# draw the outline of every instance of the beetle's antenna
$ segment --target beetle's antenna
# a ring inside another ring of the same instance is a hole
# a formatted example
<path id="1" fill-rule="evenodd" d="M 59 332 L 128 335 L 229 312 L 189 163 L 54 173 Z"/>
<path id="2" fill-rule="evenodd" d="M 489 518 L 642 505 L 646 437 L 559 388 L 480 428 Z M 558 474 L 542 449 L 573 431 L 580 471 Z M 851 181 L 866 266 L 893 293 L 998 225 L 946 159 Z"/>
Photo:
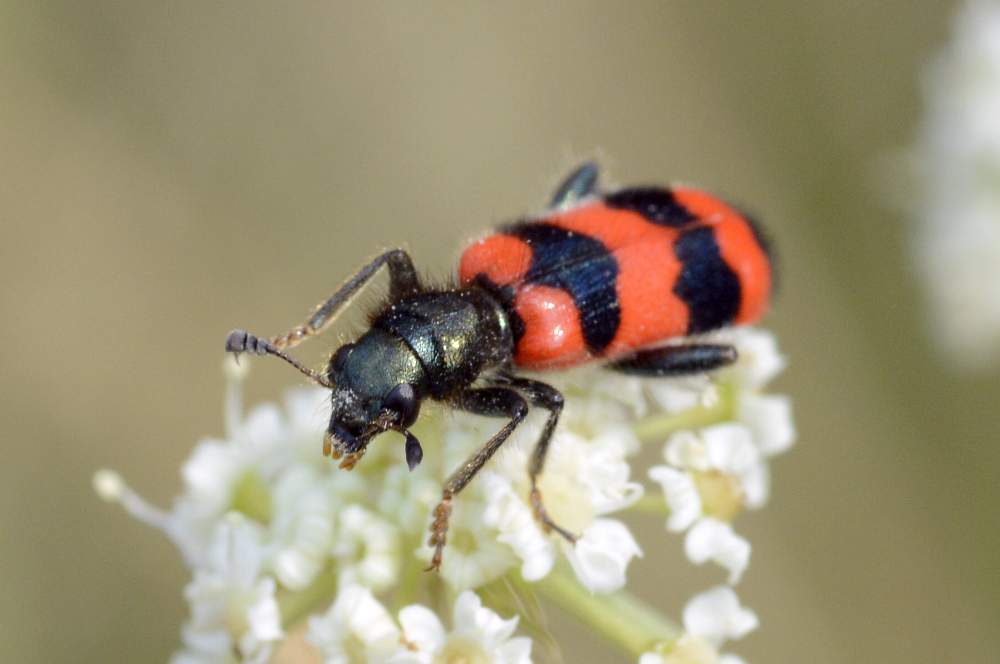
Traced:
<path id="1" fill-rule="evenodd" d="M 328 389 L 333 389 L 334 385 L 328 378 L 320 373 L 308 368 L 298 361 L 290 356 L 268 344 L 269 347 L 265 348 L 266 352 L 276 356 L 284 360 L 319 385 Z"/>
<path id="2" fill-rule="evenodd" d="M 319 385 L 328 389 L 333 389 L 334 385 L 326 376 L 310 369 L 297 360 L 277 348 L 269 341 L 265 339 L 261 339 L 242 330 L 234 330 L 227 338 L 225 351 L 234 353 L 237 359 L 241 352 L 248 352 L 256 354 L 271 354 L 284 360 Z"/>

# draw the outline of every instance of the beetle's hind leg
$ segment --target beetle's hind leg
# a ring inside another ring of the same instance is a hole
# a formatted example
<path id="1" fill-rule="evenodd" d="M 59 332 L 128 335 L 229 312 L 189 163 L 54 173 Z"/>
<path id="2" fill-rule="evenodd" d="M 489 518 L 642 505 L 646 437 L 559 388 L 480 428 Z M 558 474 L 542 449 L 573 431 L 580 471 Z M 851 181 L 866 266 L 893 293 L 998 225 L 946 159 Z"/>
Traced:
<path id="1" fill-rule="evenodd" d="M 738 356 L 737 350 L 732 345 L 710 344 L 684 344 L 639 351 L 632 355 L 609 364 L 608 368 L 624 373 L 649 377 L 681 376 L 707 372 L 727 366 L 735 362 Z"/>
<path id="2" fill-rule="evenodd" d="M 577 204 L 580 200 L 597 192 L 599 173 L 599 167 L 592 160 L 583 163 L 570 173 L 557 187 L 550 201 L 549 207 L 558 210 L 567 208 Z"/>
<path id="3" fill-rule="evenodd" d="M 465 461 L 447 480 L 442 491 L 442 500 L 433 510 L 433 521 L 430 528 L 431 533 L 428 544 L 435 548 L 428 571 L 440 569 L 444 547 L 447 540 L 448 523 L 451 512 L 451 501 L 471 480 L 495 453 L 527 415 L 528 407 L 524 400 L 516 391 L 503 387 L 488 387 L 477 389 L 469 389 L 460 394 L 455 403 L 456 407 L 478 415 L 509 418 L 508 423 L 489 439 L 485 445 Z"/>
<path id="4" fill-rule="evenodd" d="M 564 403 L 564 397 L 557 389 L 543 382 L 515 376 L 503 375 L 500 379 L 503 384 L 511 386 L 526 396 L 531 404 L 549 411 L 548 417 L 530 458 L 528 470 L 531 488 L 530 500 L 534 516 L 546 533 L 554 531 L 571 543 L 575 543 L 577 536 L 553 521 L 545 509 L 542 495 L 538 485 L 552 437 L 555 431 Z"/>

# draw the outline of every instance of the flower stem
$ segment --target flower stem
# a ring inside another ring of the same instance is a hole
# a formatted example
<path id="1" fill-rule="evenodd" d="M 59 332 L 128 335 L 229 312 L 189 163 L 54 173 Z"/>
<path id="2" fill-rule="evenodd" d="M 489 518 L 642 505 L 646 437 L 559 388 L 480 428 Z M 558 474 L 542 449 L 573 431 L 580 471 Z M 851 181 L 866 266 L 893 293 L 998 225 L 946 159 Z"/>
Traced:
<path id="1" fill-rule="evenodd" d="M 718 401 L 708 406 L 696 406 L 677 413 L 658 414 L 643 419 L 633 424 L 633 431 L 642 441 L 660 442 L 670 434 L 681 430 L 694 429 L 712 425 L 732 418 L 736 397 L 735 391 L 732 385 L 720 382 L 716 386 L 718 393 Z"/>
<path id="2" fill-rule="evenodd" d="M 630 512 L 641 514 L 647 514 L 657 516 L 666 516 L 670 514 L 670 510 L 663 496 L 661 495 L 644 495 L 626 508 Z"/>
<path id="3" fill-rule="evenodd" d="M 661 644 L 678 638 L 681 633 L 680 628 L 642 600 L 624 591 L 608 594 L 594 594 L 581 585 L 576 578 L 564 570 L 556 569 L 540 582 L 525 586 L 537 590 L 561 608 L 632 656 L 637 657 Z"/>
<path id="4" fill-rule="evenodd" d="M 410 555 L 408 560 L 404 564 L 393 598 L 393 603 L 396 609 L 400 609 L 412 602 L 416 596 L 424 567 L 424 563 L 415 555 Z M 419 543 L 418 537 L 411 540 L 407 537 L 406 544 L 402 548 L 403 552 L 417 550 Z"/>
<path id="5" fill-rule="evenodd" d="M 285 593 L 278 600 L 282 621 L 283 628 L 287 631 L 319 607 L 328 602 L 335 596 L 337 588 L 337 575 L 334 567 L 329 567 L 319 574 L 309 586 L 299 591 Z"/>

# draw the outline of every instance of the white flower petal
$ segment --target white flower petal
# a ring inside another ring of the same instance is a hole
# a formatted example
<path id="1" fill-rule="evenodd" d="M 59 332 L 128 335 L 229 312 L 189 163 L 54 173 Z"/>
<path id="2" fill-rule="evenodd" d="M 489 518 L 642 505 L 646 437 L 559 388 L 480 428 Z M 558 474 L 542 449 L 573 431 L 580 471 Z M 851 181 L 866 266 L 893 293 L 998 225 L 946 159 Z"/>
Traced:
<path id="1" fill-rule="evenodd" d="M 423 607 L 414 605 L 404 608 L 400 615 L 408 648 L 398 652 L 391 658 L 391 664 L 430 664 L 434 662 L 489 662 L 499 664 L 530 664 L 531 640 L 525 637 L 512 638 L 518 622 L 517 616 L 505 620 L 491 610 L 483 606 L 478 596 L 469 590 L 458 595 L 453 608 L 453 629 L 447 633 L 434 613 Z"/>
<path id="2" fill-rule="evenodd" d="M 644 491 L 641 484 L 628 481 L 631 470 L 629 465 L 623 456 L 623 450 L 634 444 L 639 445 L 635 436 L 628 428 L 615 426 L 607 428 L 593 438 L 589 444 L 580 441 L 573 453 L 583 452 L 587 457 L 583 460 L 578 460 L 583 466 L 575 478 L 585 491 L 595 514 L 606 514 L 627 508 L 641 497 Z"/>
<path id="3" fill-rule="evenodd" d="M 705 376 L 691 376 L 687 377 L 675 377 L 660 379 L 652 378 L 644 380 L 647 392 L 654 403 L 667 413 L 676 413 L 696 407 L 701 403 L 704 392 L 711 384 Z"/>
<path id="4" fill-rule="evenodd" d="M 493 472 L 482 472 L 479 479 L 489 500 L 483 514 L 483 522 L 499 531 L 497 540 L 510 546 L 522 561 L 521 575 L 526 581 L 536 581 L 546 576 L 554 566 L 556 550 L 552 541 L 546 537 L 537 524 L 530 507 L 515 493 L 509 481 Z"/>
<path id="5" fill-rule="evenodd" d="M 431 477 L 427 463 L 410 472 L 406 464 L 397 464 L 387 470 L 380 481 L 381 491 L 377 503 L 378 510 L 382 516 L 396 523 L 405 532 L 423 534 L 425 527 L 425 518 L 441 498 L 441 481 Z"/>
<path id="6" fill-rule="evenodd" d="M 286 437 L 288 429 L 285 418 L 278 407 L 273 404 L 264 404 L 255 408 L 250 412 L 237 435 L 242 440 L 242 444 L 258 446 L 267 444 L 273 441 L 279 441 Z"/>
<path id="7" fill-rule="evenodd" d="M 655 653 L 646 653 L 641 656 L 639 664 L 697 664 L 718 664 L 718 653 L 711 643 L 700 637 L 685 633 L 673 642 L 668 651 L 663 654 Z"/>
<path id="8" fill-rule="evenodd" d="M 330 393 L 327 389 L 305 388 L 290 389 L 286 394 L 284 402 L 288 420 L 293 429 L 308 435 L 314 432 L 323 430 L 329 419 L 329 405 Z"/>
<path id="9" fill-rule="evenodd" d="M 760 464 L 760 453 L 754 444 L 752 435 L 749 429 L 741 424 L 733 423 L 723 423 L 701 429 L 701 434 L 710 467 L 730 475 L 738 476 Z"/>
<path id="10" fill-rule="evenodd" d="M 181 470 L 182 477 L 186 490 L 195 496 L 205 512 L 221 513 L 227 509 L 231 490 L 230 484 L 242 469 L 238 452 L 231 446 L 220 441 L 206 440 L 197 445 Z"/>
<path id="11" fill-rule="evenodd" d="M 732 654 L 722 654 L 719 659 L 718 664 L 746 664 L 746 661 L 740 657 Z"/>
<path id="12" fill-rule="evenodd" d="M 516 616 L 508 620 L 503 619 L 490 609 L 484 608 L 478 595 L 470 591 L 465 591 L 459 595 L 455 603 L 453 611 L 453 628 L 456 633 L 477 634 L 484 643 L 491 644 L 503 642 L 515 632 L 518 620 Z"/>
<path id="13" fill-rule="evenodd" d="M 786 367 L 786 360 L 779 352 L 776 340 L 773 334 L 765 330 L 749 327 L 734 327 L 723 332 L 737 348 L 738 359 L 735 365 L 725 370 L 726 374 L 735 377 L 738 384 L 749 389 L 761 389 L 775 377 Z"/>
<path id="14" fill-rule="evenodd" d="M 767 463 L 759 463 L 740 477 L 740 483 L 743 490 L 744 503 L 748 509 L 759 509 L 765 505 L 769 497 L 770 485 L 770 472 Z"/>
<path id="15" fill-rule="evenodd" d="M 255 590 L 256 602 L 248 608 L 247 615 L 251 631 L 259 641 L 271 641 L 279 639 L 283 636 L 280 612 L 275 596 L 276 586 L 275 581 L 270 578 L 264 578 L 260 582 Z"/>
<path id="16" fill-rule="evenodd" d="M 721 645 L 724 641 L 741 638 L 758 627 L 759 623 L 756 615 L 752 610 L 742 607 L 735 592 L 729 587 L 719 586 L 699 594 L 689 600 L 683 612 L 683 623 L 687 632 L 705 639 L 717 646 Z"/>
<path id="17" fill-rule="evenodd" d="M 669 466 L 653 466 L 648 472 L 650 478 L 660 484 L 664 493 L 667 504 L 671 512 L 666 523 L 667 530 L 674 532 L 680 532 L 685 530 L 693 524 L 702 514 L 702 502 L 693 478 L 686 472 L 678 470 Z"/>
<path id="18" fill-rule="evenodd" d="M 601 518 L 595 520 L 585 531 L 572 547 L 566 545 L 567 557 L 579 581 L 593 592 L 611 592 L 625 586 L 625 572 L 632 557 L 641 556 L 641 550 L 628 528 L 620 521 Z"/>
<path id="19" fill-rule="evenodd" d="M 389 522 L 373 512 L 357 504 L 351 504 L 344 507 L 339 514 L 338 533 L 329 552 L 338 560 L 341 576 L 341 583 L 365 585 L 379 592 L 394 584 L 399 572 L 400 562 L 399 539 L 397 529 Z"/>
<path id="20" fill-rule="evenodd" d="M 335 602 L 325 614 L 310 618 L 306 639 L 320 649 L 325 661 L 348 662 L 348 653 L 361 646 L 367 661 L 379 662 L 386 660 L 401 647 L 399 641 L 400 631 L 390 614 L 372 594 L 369 589 L 358 586 L 348 586 L 341 589 Z"/>
<path id="21" fill-rule="evenodd" d="M 505 664 L 532 664 L 531 656 L 532 642 L 530 638 L 526 637 L 516 637 L 510 639 L 498 647 L 495 651 L 497 655 L 495 661 Z"/>
<path id="22" fill-rule="evenodd" d="M 760 395 L 746 392 L 739 400 L 737 417 L 750 428 L 759 450 L 766 456 L 772 456 L 787 451 L 795 441 L 796 433 L 792 418 L 790 398 L 782 395 Z"/>
<path id="23" fill-rule="evenodd" d="M 703 471 L 709 470 L 712 466 L 705 444 L 700 437 L 693 432 L 684 430 L 673 434 L 668 440 L 664 448 L 664 458 L 672 467 Z"/>
<path id="24" fill-rule="evenodd" d="M 689 560 L 700 565 L 710 560 L 727 569 L 729 573 L 728 583 L 732 585 L 738 582 L 749 563 L 751 548 L 749 542 L 735 533 L 730 525 L 710 517 L 706 517 L 698 521 L 688 532 L 685 539 L 685 552 Z"/>
<path id="25" fill-rule="evenodd" d="M 422 651 L 435 652 L 443 646 L 446 634 L 444 627 L 437 615 L 422 605 L 410 605 L 402 609 L 399 614 L 399 621 L 403 629 L 404 638 Z"/>
<path id="26" fill-rule="evenodd" d="M 300 465 L 287 469 L 277 478 L 272 495 L 272 517 L 268 528 L 269 546 L 271 552 L 270 567 L 284 587 L 294 590 L 299 590 L 308 586 L 328 562 L 329 550 L 334 539 L 334 501 L 329 478 L 313 467 Z"/>
<path id="27" fill-rule="evenodd" d="M 217 528 L 210 552 L 210 565 L 214 570 L 225 571 L 226 576 L 236 583 L 246 586 L 252 585 L 260 574 L 263 558 L 259 530 L 249 521 L 234 512 Z"/>

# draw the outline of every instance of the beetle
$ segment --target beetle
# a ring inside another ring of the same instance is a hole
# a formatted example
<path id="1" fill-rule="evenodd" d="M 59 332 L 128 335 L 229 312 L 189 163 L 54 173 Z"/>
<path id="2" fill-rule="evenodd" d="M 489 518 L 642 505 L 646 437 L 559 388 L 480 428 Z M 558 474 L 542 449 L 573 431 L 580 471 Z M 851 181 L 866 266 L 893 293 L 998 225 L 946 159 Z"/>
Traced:
<path id="1" fill-rule="evenodd" d="M 738 356 L 733 346 L 699 341 L 695 335 L 728 326 L 754 323 L 767 311 L 772 288 L 772 262 L 770 248 L 755 220 L 717 197 L 694 188 L 645 186 L 600 193 L 598 166 L 587 161 L 562 180 L 544 213 L 509 224 L 466 248 L 460 259 L 457 285 L 434 289 L 423 284 L 407 251 L 387 250 L 359 270 L 305 320 L 286 333 L 265 339 L 237 329 L 226 338 L 226 352 L 276 355 L 331 392 L 331 414 L 322 453 L 341 460 L 340 467 L 352 469 L 376 435 L 390 430 L 402 433 L 406 460 L 411 470 L 423 459 L 421 444 L 408 429 L 418 417 L 422 401 L 429 398 L 475 414 L 506 419 L 505 425 L 448 478 L 433 514 L 429 543 L 434 549 L 429 569 L 440 568 L 453 499 L 489 461 L 534 406 L 548 411 L 547 418 L 529 461 L 530 503 L 541 527 L 574 543 L 576 536 L 550 519 L 537 485 L 564 402 L 560 391 L 520 370 L 545 371 L 601 361 L 608 369 L 645 376 L 674 376 L 706 372 L 731 364 Z M 389 295 L 361 337 L 336 349 L 323 372 L 311 370 L 285 352 L 328 328 L 345 306 L 383 267 L 389 271 Z"/>

